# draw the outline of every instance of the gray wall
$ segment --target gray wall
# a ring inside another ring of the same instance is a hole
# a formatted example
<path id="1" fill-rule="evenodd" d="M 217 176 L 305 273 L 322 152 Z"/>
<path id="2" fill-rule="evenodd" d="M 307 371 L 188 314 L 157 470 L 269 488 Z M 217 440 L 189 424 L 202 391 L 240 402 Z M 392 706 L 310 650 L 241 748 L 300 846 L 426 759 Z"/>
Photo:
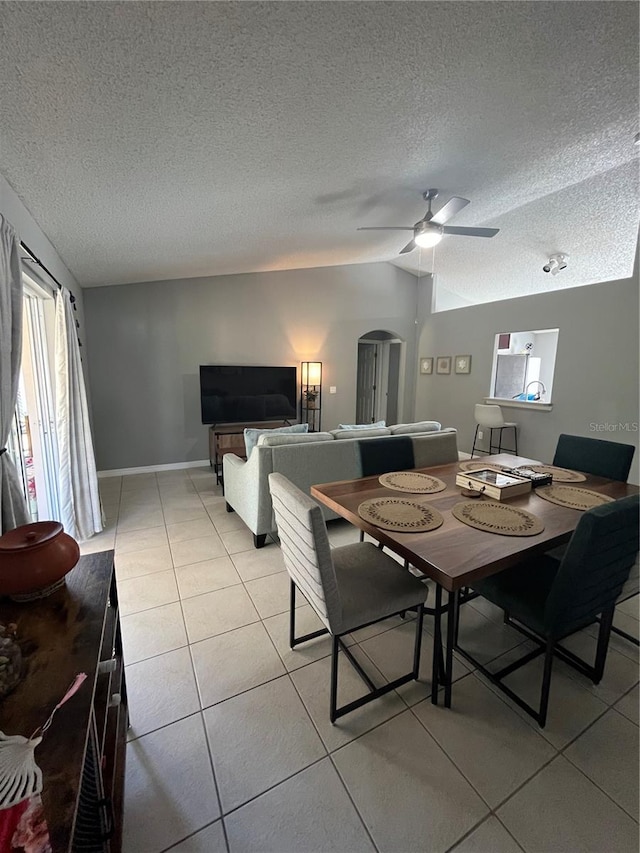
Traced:
<path id="1" fill-rule="evenodd" d="M 551 412 L 504 408 L 505 419 L 519 423 L 519 450 L 522 455 L 547 461 L 552 459 L 558 435 L 563 432 L 632 444 L 637 448 L 629 480 L 639 483 L 638 431 L 618 429 L 618 424 L 632 424 L 639 421 L 638 368 L 639 338 L 637 264 L 634 278 L 475 306 L 429 315 L 424 306 L 430 303 L 430 283 L 419 282 L 420 330 L 419 356 L 472 354 L 472 370 L 470 375 L 417 376 L 416 417 L 440 420 L 459 429 L 459 449 L 470 452 L 474 432 L 473 406 L 489 395 L 494 339 L 497 332 L 559 328 L 559 333 Z M 600 432 L 593 429 L 592 424 L 615 424 L 616 429 Z"/>
<path id="2" fill-rule="evenodd" d="M 293 365 L 309 359 L 323 361 L 322 429 L 332 429 L 340 422 L 354 422 L 358 337 L 372 329 L 384 329 L 407 341 L 407 363 L 404 412 L 398 413 L 401 420 L 412 418 L 416 355 L 416 277 L 385 263 L 145 283 L 84 290 L 97 469 L 104 470 L 208 459 L 207 429 L 200 421 L 198 366 L 205 363 Z M 338 387 L 335 395 L 328 394 L 330 385 Z"/>

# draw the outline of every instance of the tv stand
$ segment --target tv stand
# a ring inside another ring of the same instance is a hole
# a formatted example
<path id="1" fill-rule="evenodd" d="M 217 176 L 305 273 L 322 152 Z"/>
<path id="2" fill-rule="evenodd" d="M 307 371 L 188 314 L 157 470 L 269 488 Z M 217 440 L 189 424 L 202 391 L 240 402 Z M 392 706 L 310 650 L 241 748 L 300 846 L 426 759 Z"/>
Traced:
<path id="1" fill-rule="evenodd" d="M 290 421 L 286 418 L 278 421 L 250 422 L 230 424 L 212 424 L 209 428 L 209 462 L 214 471 L 216 478 L 216 484 L 224 487 L 222 471 L 222 459 L 225 453 L 234 453 L 242 458 L 246 458 L 246 450 L 244 440 L 244 429 L 272 429 L 290 425 Z"/>

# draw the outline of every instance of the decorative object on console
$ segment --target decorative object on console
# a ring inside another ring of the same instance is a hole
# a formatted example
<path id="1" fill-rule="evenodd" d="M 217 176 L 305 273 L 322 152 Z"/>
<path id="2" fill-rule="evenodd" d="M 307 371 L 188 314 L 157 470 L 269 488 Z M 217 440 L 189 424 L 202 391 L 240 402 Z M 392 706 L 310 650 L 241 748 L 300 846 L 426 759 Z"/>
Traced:
<path id="1" fill-rule="evenodd" d="M 436 362 L 436 374 L 451 374 L 451 357 L 449 356 L 445 357 L 439 356 Z"/>
<path id="2" fill-rule="evenodd" d="M 420 358 L 420 373 L 424 375 L 431 375 L 433 372 L 433 357 L 428 357 L 426 358 Z"/>
<path id="3" fill-rule="evenodd" d="M 0 624 L 0 698 L 8 693 L 13 689 L 20 679 L 22 667 L 22 655 L 19 647 L 15 639 L 16 626 L 14 622 L 7 625 Z"/>
<path id="4" fill-rule="evenodd" d="M 301 363 L 301 421 L 307 423 L 311 432 L 320 431 L 321 427 L 321 402 L 322 380 L 322 362 L 305 361 Z"/>
<path id="5" fill-rule="evenodd" d="M 43 521 L 17 527 L 0 537 L 0 594 L 8 595 L 17 600 L 23 601 L 46 596 L 62 585 L 64 577 L 78 562 L 80 555 L 79 547 L 76 541 L 64 532 L 62 524 L 55 521 Z"/>
<path id="6" fill-rule="evenodd" d="M 455 374 L 470 374 L 471 370 L 471 355 L 456 355 L 454 360 L 455 366 Z"/>
<path id="7" fill-rule="evenodd" d="M 34 751 L 41 742 L 57 710 L 75 694 L 87 677 L 85 673 L 79 673 L 65 694 L 52 710 L 47 720 L 28 737 L 20 735 L 6 735 L 0 731 L 0 837 L 3 841 L 1 850 L 26 850 L 45 853 L 51 849 L 48 829 L 40 795 L 43 789 L 43 775 L 35 760 Z"/>

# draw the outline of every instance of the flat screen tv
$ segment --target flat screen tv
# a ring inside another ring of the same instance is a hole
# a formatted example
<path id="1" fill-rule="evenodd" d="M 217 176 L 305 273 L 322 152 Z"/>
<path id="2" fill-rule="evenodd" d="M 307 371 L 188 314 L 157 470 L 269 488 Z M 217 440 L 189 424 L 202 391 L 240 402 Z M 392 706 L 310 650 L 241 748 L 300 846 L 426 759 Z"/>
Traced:
<path id="1" fill-rule="evenodd" d="M 297 410 L 296 367 L 274 367 L 227 365 L 200 365 L 201 411 L 203 424 L 213 424 L 295 419 Z"/>

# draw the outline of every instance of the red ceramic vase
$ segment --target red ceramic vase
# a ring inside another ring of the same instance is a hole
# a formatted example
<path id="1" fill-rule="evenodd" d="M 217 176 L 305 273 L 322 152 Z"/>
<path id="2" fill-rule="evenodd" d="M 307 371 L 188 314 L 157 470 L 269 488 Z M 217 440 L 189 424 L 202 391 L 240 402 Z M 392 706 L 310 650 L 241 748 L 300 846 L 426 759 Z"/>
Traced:
<path id="1" fill-rule="evenodd" d="M 75 540 L 64 532 L 62 524 L 55 521 L 43 521 L 20 526 L 0 536 L 0 595 L 26 596 L 57 588 L 57 584 L 78 562 L 80 554 L 79 546 Z"/>

